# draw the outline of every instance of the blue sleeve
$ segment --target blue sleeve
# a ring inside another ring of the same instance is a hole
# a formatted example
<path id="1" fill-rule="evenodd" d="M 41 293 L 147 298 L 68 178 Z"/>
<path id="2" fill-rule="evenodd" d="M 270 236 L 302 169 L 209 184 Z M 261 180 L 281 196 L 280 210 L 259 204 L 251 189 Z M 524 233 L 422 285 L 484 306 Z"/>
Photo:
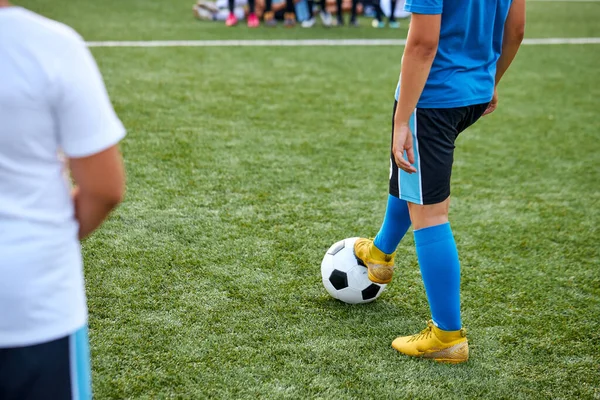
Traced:
<path id="1" fill-rule="evenodd" d="M 409 12 L 420 14 L 431 14 L 433 15 L 437 14 L 441 14 L 443 9 L 443 0 L 407 0 L 404 9 Z"/>

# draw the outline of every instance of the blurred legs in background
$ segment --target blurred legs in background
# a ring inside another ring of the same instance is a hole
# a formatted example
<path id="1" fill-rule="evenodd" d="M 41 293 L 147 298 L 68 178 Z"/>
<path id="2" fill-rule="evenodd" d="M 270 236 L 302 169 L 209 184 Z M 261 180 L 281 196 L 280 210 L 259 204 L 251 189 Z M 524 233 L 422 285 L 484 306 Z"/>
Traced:
<path id="1" fill-rule="evenodd" d="M 286 27 L 292 27 L 296 25 L 295 5 L 294 0 L 276 1 L 275 7 L 273 7 L 273 0 L 265 0 L 265 11 L 263 17 L 264 22 L 266 26 L 275 27 L 278 20 L 283 20 Z"/>
<path id="2" fill-rule="evenodd" d="M 376 19 L 372 21 L 372 26 L 376 28 L 381 28 L 385 27 L 385 22 L 383 21 L 382 14 L 388 16 L 389 28 L 400 28 L 400 23 L 395 19 L 400 18 L 408 18 L 411 13 L 404 11 L 405 0 L 372 0 L 371 6 L 372 5 L 374 9 Z"/>
<path id="3" fill-rule="evenodd" d="M 350 26 L 358 26 L 357 13 L 357 8 L 358 0 L 351 0 L 351 11 Z M 337 10 L 337 26 L 344 26 L 343 13 L 342 0 L 336 0 Z"/>
<path id="4" fill-rule="evenodd" d="M 369 5 L 374 8 L 373 9 L 375 13 L 375 18 L 372 22 L 372 26 L 376 28 L 383 28 L 385 27 L 385 23 L 383 20 L 384 13 L 383 12 L 380 4 L 380 0 L 370 0 L 365 3 L 365 6 Z"/>
<path id="5" fill-rule="evenodd" d="M 397 3 L 400 2 L 402 3 L 402 8 L 404 4 L 404 0 L 391 0 L 390 8 L 389 20 L 389 24 L 390 28 L 399 28 L 399 24 L 396 20 L 395 14 L 396 10 Z"/>
<path id="6" fill-rule="evenodd" d="M 327 27 L 331 26 L 332 22 L 332 18 L 331 14 L 327 11 L 326 6 L 326 0 L 319 0 L 320 8 L 319 15 L 323 25 Z M 307 7 L 309 15 L 309 19 L 303 22 L 302 23 L 302 27 L 308 28 L 314 26 L 315 22 L 316 22 L 313 14 L 314 10 L 314 0 L 307 0 Z"/>
<path id="7" fill-rule="evenodd" d="M 300 2 L 296 4 L 293 0 L 218 0 L 214 1 L 206 0 L 198 0 L 193 9 L 194 16 L 200 20 L 225 21 L 227 26 L 232 26 L 236 25 L 245 18 L 245 9 L 249 10 L 248 19 L 248 27 L 259 27 L 259 18 L 263 18 L 265 25 L 272 27 L 276 26 L 278 21 L 283 21 L 286 27 L 295 26 L 296 22 L 302 21 L 302 27 L 307 28 L 313 27 L 316 23 L 315 8 L 315 0 L 306 0 L 306 6 Z M 350 22 L 351 26 L 358 26 L 357 16 L 364 11 L 363 9 L 370 6 L 374 12 L 375 18 L 372 23 L 373 27 L 380 28 L 385 27 L 384 17 L 390 15 L 390 11 L 395 9 L 395 18 L 389 17 L 390 27 L 395 28 L 399 27 L 399 23 L 394 20 L 411 14 L 409 13 L 401 12 L 397 5 L 403 6 L 405 0 L 395 0 L 399 3 L 388 0 L 329 0 L 318 0 L 317 10 L 323 26 L 328 27 L 335 23 L 339 26 L 343 25 L 343 12 L 351 12 Z M 332 13 L 336 13 L 337 19 L 333 21 Z M 232 3 L 234 8 L 231 13 Z M 358 1 L 362 2 L 358 6 Z"/>
<path id="8" fill-rule="evenodd" d="M 284 26 L 287 27 L 294 27 L 296 24 L 296 18 L 294 0 L 286 0 L 286 5 L 284 19 Z"/>
<path id="9" fill-rule="evenodd" d="M 215 1 L 203 0 L 199 0 L 193 7 L 193 14 L 197 19 L 211 21 L 226 21 L 230 13 L 228 7 L 228 0 L 219 0 Z M 245 17 L 245 12 L 244 7 L 247 3 L 243 0 L 237 0 L 235 6 L 234 13 L 236 20 L 243 20 Z"/>
<path id="10" fill-rule="evenodd" d="M 260 24 L 255 12 L 255 0 L 248 0 L 249 12 L 247 23 L 248 27 L 254 28 L 259 26 Z M 228 5 L 229 15 L 226 20 L 226 26 L 234 26 L 238 24 L 238 19 L 235 14 L 235 0 L 228 0 Z"/>

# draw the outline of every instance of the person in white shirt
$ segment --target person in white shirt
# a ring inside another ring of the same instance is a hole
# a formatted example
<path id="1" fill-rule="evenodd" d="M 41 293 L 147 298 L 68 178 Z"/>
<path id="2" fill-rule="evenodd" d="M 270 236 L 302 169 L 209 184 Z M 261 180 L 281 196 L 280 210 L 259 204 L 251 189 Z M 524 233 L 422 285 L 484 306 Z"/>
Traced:
<path id="1" fill-rule="evenodd" d="M 80 240 L 94 231 L 121 200 L 124 192 L 124 170 L 117 144 L 125 135 L 125 129 L 113 110 L 97 66 L 83 39 L 71 28 L 0 0 L 0 399 L 90 399 L 91 391 L 86 306 Z"/>

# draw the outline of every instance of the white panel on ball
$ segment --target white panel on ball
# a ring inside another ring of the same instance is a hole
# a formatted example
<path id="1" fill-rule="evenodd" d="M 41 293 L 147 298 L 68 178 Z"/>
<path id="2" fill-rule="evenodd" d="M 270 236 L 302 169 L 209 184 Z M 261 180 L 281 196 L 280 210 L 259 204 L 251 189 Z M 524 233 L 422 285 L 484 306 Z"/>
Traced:
<path id="1" fill-rule="evenodd" d="M 363 303 L 360 290 L 351 287 L 347 287 L 347 288 L 337 291 L 337 299 L 343 302 L 350 304 L 358 304 Z"/>

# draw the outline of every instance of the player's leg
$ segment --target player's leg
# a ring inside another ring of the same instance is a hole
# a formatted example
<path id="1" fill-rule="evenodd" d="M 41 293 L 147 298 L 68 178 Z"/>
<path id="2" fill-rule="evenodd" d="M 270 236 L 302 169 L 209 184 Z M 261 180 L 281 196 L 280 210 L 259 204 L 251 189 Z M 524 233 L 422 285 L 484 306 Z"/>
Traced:
<path id="1" fill-rule="evenodd" d="M 396 11 L 396 7 L 399 0 L 391 0 L 391 7 L 390 11 L 389 24 L 390 28 L 399 28 L 400 26 L 396 19 L 395 15 Z"/>
<path id="2" fill-rule="evenodd" d="M 391 155 L 390 162 L 390 189 L 384 221 L 377 235 L 374 240 L 363 238 L 358 239 L 355 243 L 355 255 L 368 269 L 369 279 L 374 282 L 384 284 L 389 283 L 392 279 L 394 264 L 394 259 L 396 248 L 406 233 L 411 224 L 408 206 L 406 200 L 400 199 L 399 170 L 395 164 L 393 155 Z M 394 117 L 397 105 L 396 101 L 392 115 L 392 142 L 394 131 Z M 414 124 L 414 117 L 410 123 Z"/>
<path id="3" fill-rule="evenodd" d="M 372 26 L 375 28 L 384 28 L 385 24 L 383 20 L 384 13 L 383 12 L 380 4 L 380 0 L 370 0 L 370 3 L 373 8 L 375 12 L 375 18 L 372 22 Z"/>
<path id="4" fill-rule="evenodd" d="M 0 349 L 0 400 L 18 400 L 22 399 L 39 400 L 51 399 L 56 400 L 69 400 L 74 399 L 87 400 L 92 398 L 91 393 L 89 355 L 87 335 L 87 327 L 69 336 L 48 342 L 30 346 Z"/>
<path id="5" fill-rule="evenodd" d="M 450 183 L 453 160 L 454 144 L 459 132 L 477 120 L 485 110 L 485 106 L 472 106 L 452 109 L 433 109 L 417 110 L 417 123 L 413 136 L 417 152 L 419 181 L 419 199 L 412 199 L 413 195 L 407 197 L 420 269 L 430 307 L 432 319 L 427 328 L 419 334 L 397 338 L 392 344 L 395 349 L 407 355 L 429 358 L 444 362 L 456 363 L 468 361 L 468 342 L 466 338 L 466 332 L 462 327 L 460 308 L 460 266 L 456 244 L 448 219 L 450 199 Z"/>
<path id="6" fill-rule="evenodd" d="M 235 15 L 235 0 L 228 0 L 228 6 L 229 14 L 226 20 L 226 26 L 230 27 L 233 26 L 237 25 L 238 21 Z"/>
<path id="7" fill-rule="evenodd" d="M 357 17 L 357 10 L 358 0 L 352 0 L 351 7 L 351 13 L 350 26 L 357 26 L 359 25 Z"/>
<path id="8" fill-rule="evenodd" d="M 456 244 L 453 235 L 448 219 L 448 209 L 450 198 L 440 203 L 427 205 L 408 203 L 414 228 L 414 237 L 420 269 L 430 308 L 432 319 L 427 328 L 419 334 L 397 338 L 392 344 L 395 349 L 410 356 L 420 356 L 433 359 L 437 361 L 455 363 L 463 362 L 468 360 L 468 342 L 466 338 L 466 332 L 462 327 L 460 308 L 460 266 Z"/>
<path id="9" fill-rule="evenodd" d="M 306 20 L 302 22 L 301 26 L 304 28 L 309 28 L 314 26 L 315 22 L 316 22 L 313 14 L 314 8 L 314 0 L 306 0 L 306 4 L 309 18 Z"/>
<path id="10" fill-rule="evenodd" d="M 320 10 L 319 14 L 321 21 L 324 26 L 329 27 L 332 25 L 332 18 L 331 14 L 327 11 L 326 4 L 326 0 L 320 0 Z"/>
<path id="11" fill-rule="evenodd" d="M 272 0 L 265 0 L 265 11 L 263 15 L 263 18 L 265 25 L 272 27 L 276 26 L 277 24 L 276 17 L 275 19 L 275 14 L 272 10 Z"/>
<path id="12" fill-rule="evenodd" d="M 343 16 L 343 9 L 342 0 L 336 0 L 337 14 L 337 26 L 342 26 L 344 25 Z"/>
<path id="13" fill-rule="evenodd" d="M 386 211 L 382 225 L 377 235 L 374 240 L 374 246 L 378 249 L 387 254 L 391 254 L 395 252 L 397 247 L 409 228 L 411 224 L 407 202 L 389 193 L 388 198 Z"/>
<path id="14" fill-rule="evenodd" d="M 386 284 L 391 282 L 393 276 L 394 262 L 397 246 L 404 236 L 411 224 L 407 202 L 390 194 L 388 197 L 388 201 L 384 220 L 378 233 L 374 240 L 363 238 L 356 239 L 354 250 L 355 256 L 368 268 L 368 276 L 371 281 L 382 284 Z"/>
<path id="15" fill-rule="evenodd" d="M 284 0 L 286 1 L 286 5 L 284 19 L 284 26 L 287 27 L 294 27 L 296 24 L 295 5 L 294 0 Z"/>
<path id="16" fill-rule="evenodd" d="M 247 23 L 248 27 L 253 28 L 257 27 L 261 24 L 260 23 L 255 11 L 255 0 L 248 0 L 249 12 Z"/>

